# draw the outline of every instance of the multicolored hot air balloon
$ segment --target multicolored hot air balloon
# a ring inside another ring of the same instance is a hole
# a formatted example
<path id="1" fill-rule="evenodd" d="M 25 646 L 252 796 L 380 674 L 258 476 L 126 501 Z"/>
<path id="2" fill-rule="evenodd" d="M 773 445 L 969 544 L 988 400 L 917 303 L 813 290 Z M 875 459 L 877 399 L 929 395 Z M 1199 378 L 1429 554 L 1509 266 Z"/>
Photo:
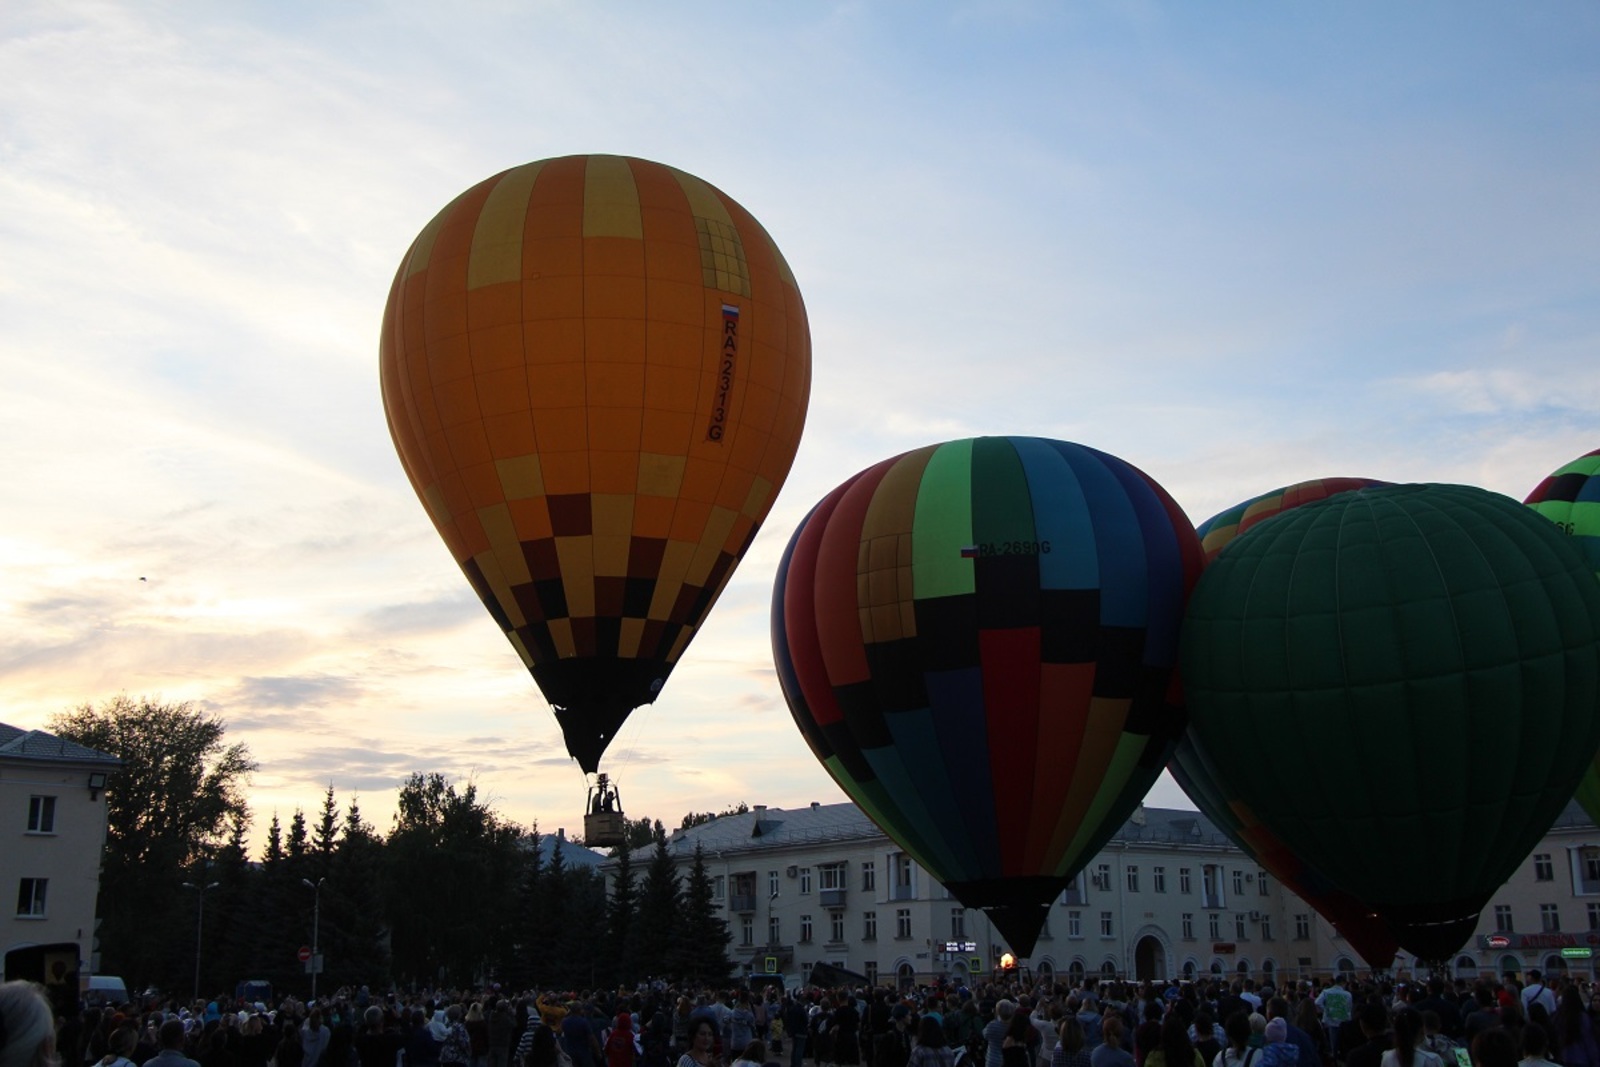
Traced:
<path id="1" fill-rule="evenodd" d="M 1378 480 L 1344 477 L 1335 477 L 1303 481 L 1253 497 L 1219 513 L 1198 526 L 1197 531 L 1208 564 L 1231 541 L 1260 523 L 1286 510 L 1345 491 L 1389 484 Z"/>
<path id="2" fill-rule="evenodd" d="M 1585 555 L 1591 569 L 1600 580 L 1600 450 L 1595 450 L 1565 465 L 1543 480 L 1523 502 L 1553 522 L 1573 539 Z M 1592 820 L 1600 824 L 1600 752 L 1597 752 L 1576 791 L 1575 798 Z"/>
<path id="3" fill-rule="evenodd" d="M 1385 924 L 1367 907 L 1314 872 L 1258 822 L 1242 820 L 1226 792 L 1213 780 L 1212 771 L 1187 732 L 1178 744 L 1168 768 L 1190 799 L 1246 854 L 1329 921 L 1372 968 L 1389 968 L 1399 946 Z M 1197 527 L 1207 564 L 1238 537 L 1293 508 L 1346 491 L 1389 484 L 1371 479 L 1342 477 L 1309 480 L 1261 494 L 1225 510 Z"/>
<path id="4" fill-rule="evenodd" d="M 590 773 L 630 710 L 655 698 L 754 536 L 788 473 L 804 423 L 810 383 L 810 343 L 805 309 L 791 271 L 766 231 L 739 204 L 701 179 L 666 166 L 631 158 L 595 154 L 546 160 L 504 171 L 459 195 L 423 229 L 400 264 L 384 315 L 380 359 L 383 398 L 393 439 L 410 480 L 458 564 L 555 709 L 571 755 Z"/>
<path id="5" fill-rule="evenodd" d="M 1600 587 L 1572 542 L 1527 509 L 1500 495 L 1459 485 L 1406 485 L 1347 492 L 1294 509 L 1234 543 L 1207 568 L 1192 596 L 1184 626 L 1182 667 L 1193 742 L 1244 825 L 1259 823 L 1317 875 L 1378 913 L 1404 948 L 1426 960 L 1446 960 L 1470 936 L 1482 907 L 1554 822 L 1600 742 Z"/>
<path id="6" fill-rule="evenodd" d="M 912 451 L 857 474 L 822 500 L 796 531 L 780 564 L 771 622 L 780 682 L 798 726 L 827 771 L 879 826 L 968 907 L 983 908 L 1018 954 L 1030 953 L 1050 903 L 1131 814 L 1161 770 L 1186 721 L 1174 672 L 1184 601 L 1202 566 L 1198 540 L 1181 510 L 1153 480 L 1120 459 L 1077 444 L 1027 437 L 965 439 Z"/>

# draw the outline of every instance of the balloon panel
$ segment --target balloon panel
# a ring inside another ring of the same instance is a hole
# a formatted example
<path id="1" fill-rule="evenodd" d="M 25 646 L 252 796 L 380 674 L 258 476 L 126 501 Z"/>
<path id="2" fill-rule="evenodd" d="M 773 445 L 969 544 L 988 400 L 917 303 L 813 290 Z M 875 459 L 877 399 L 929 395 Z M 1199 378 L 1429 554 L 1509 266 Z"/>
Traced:
<path id="1" fill-rule="evenodd" d="M 1460 486 L 1395 486 L 1347 493 L 1296 509 L 1238 542 L 1208 566 L 1188 610 L 1183 661 L 1194 739 L 1242 814 L 1266 827 L 1328 881 L 1385 915 L 1406 946 L 1430 958 L 1402 928 L 1471 918 L 1555 819 L 1600 739 L 1600 591 L 1570 543 L 1529 512 L 1498 495 Z"/>
<path id="2" fill-rule="evenodd" d="M 1172 674 L 1183 603 L 1199 567 L 1199 547 L 1183 514 L 1156 484 L 1125 462 L 1081 446 L 1032 438 L 979 438 L 920 449 L 864 470 L 820 502 L 791 539 L 775 589 L 773 630 L 781 683 L 803 735 L 842 788 L 930 871 L 972 906 L 985 906 L 1023 886 L 1046 903 L 1123 822 L 1159 772 L 1184 720 Z"/>
<path id="3" fill-rule="evenodd" d="M 809 333 L 800 294 L 786 262 L 759 223 L 726 195 L 692 175 L 640 159 L 577 155 L 533 163 L 497 175 L 463 193 L 428 224 L 410 248 L 394 280 L 384 320 L 380 365 L 388 422 L 407 474 L 451 552 L 562 718 L 569 748 L 590 771 L 628 710 L 654 698 L 758 528 L 789 469 L 804 421 L 810 377 Z"/>

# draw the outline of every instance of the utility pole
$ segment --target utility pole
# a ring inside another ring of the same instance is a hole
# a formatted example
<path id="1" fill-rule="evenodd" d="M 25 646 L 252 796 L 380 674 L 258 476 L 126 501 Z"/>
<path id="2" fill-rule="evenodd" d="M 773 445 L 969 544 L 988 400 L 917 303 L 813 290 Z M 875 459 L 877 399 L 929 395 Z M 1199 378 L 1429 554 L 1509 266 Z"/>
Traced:
<path id="1" fill-rule="evenodd" d="M 319 942 L 320 918 L 320 889 L 327 878 L 319 877 L 314 884 L 310 879 L 302 879 L 302 884 L 314 890 L 314 917 L 312 951 L 312 958 L 310 962 L 311 978 L 311 997 L 314 1004 L 316 1000 L 317 979 L 321 969 L 321 960 Z"/>
<path id="2" fill-rule="evenodd" d="M 220 882 L 203 883 L 183 882 L 182 887 L 197 890 L 197 926 L 195 955 L 194 1000 L 198 1002 L 200 998 L 200 988 L 202 953 L 204 898 L 206 892 L 219 886 Z"/>

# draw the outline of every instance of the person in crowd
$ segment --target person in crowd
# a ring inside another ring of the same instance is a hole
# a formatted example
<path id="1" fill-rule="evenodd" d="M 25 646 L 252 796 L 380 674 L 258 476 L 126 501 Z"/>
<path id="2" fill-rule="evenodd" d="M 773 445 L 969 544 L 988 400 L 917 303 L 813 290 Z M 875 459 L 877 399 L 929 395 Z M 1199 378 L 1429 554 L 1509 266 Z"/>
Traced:
<path id="1" fill-rule="evenodd" d="M 1255 1067 L 1255 1061 L 1260 1051 L 1249 1043 L 1252 1033 L 1248 1014 L 1240 1009 L 1228 1017 L 1224 1025 L 1226 1045 L 1212 1060 L 1210 1067 Z"/>
<path id="2" fill-rule="evenodd" d="M 1563 991 L 1559 1005 L 1552 1019 L 1556 1036 L 1559 1042 L 1557 1059 L 1566 1067 L 1600 1067 L 1600 1050 L 1597 1045 L 1594 1023 L 1584 1009 L 1582 996 L 1577 987 L 1569 984 Z"/>
<path id="3" fill-rule="evenodd" d="M 1423 1045 L 1426 1035 L 1421 1014 L 1408 1006 L 1395 1013 L 1392 1026 L 1393 1032 L 1392 1047 L 1384 1051 L 1380 1061 L 1381 1067 L 1447 1067 L 1438 1056 Z"/>
<path id="4" fill-rule="evenodd" d="M 612 1028 L 603 1045 L 606 1067 L 635 1067 L 639 1051 L 630 1013 L 623 1011 L 616 1014 Z"/>
<path id="5" fill-rule="evenodd" d="M 943 1026 L 940 1021 L 930 1015 L 924 1015 L 918 1025 L 915 1046 L 912 1050 L 908 1067 L 955 1067 L 955 1051 L 948 1046 Z"/>
<path id="6" fill-rule="evenodd" d="M 1473 1040 L 1471 1046 L 1471 1060 L 1475 1067 L 1517 1067 L 1519 1060 L 1518 1047 L 1508 1032 L 1498 1026 L 1481 1031 Z"/>
<path id="7" fill-rule="evenodd" d="M 1548 1035 L 1543 1027 L 1530 1025 L 1525 1028 L 1521 1047 L 1522 1057 L 1519 1067 L 1557 1067 L 1548 1059 L 1549 1043 Z M 1542 1010 L 1542 1006 L 1535 1003 L 1532 1008 Z"/>
<path id="8" fill-rule="evenodd" d="M 1002 1067 L 1032 1067 L 1033 1061 L 1030 1044 L 1037 1036 L 1026 1012 L 1015 1008 L 1006 1024 L 1006 1030 L 1002 1040 Z"/>
<path id="9" fill-rule="evenodd" d="M 1082 1026 L 1076 1014 L 1067 1014 L 1059 1022 L 1057 1042 L 1051 1056 L 1050 1067 L 1091 1067 L 1090 1059 L 1091 1055 L 1086 1043 Z"/>
<path id="10" fill-rule="evenodd" d="M 766 1063 L 767 1051 L 765 1042 L 757 1038 L 746 1043 L 739 1055 L 733 1062 L 732 1067 L 763 1067 Z"/>
<path id="11" fill-rule="evenodd" d="M 178 1018 L 169 1018 L 162 1023 L 158 1031 L 160 1051 L 146 1063 L 154 1067 L 199 1067 L 198 1063 L 184 1054 L 186 1043 L 186 1033 L 183 1020 Z M 293 1024 L 289 1022 L 288 1027 L 292 1030 Z"/>
<path id="12" fill-rule="evenodd" d="M 22 981 L 11 981 L 0 984 L 0 1034 L 0 1067 L 49 1067 L 56 1062 L 56 1031 L 54 1013 L 42 990 L 34 984 Z"/>
<path id="13" fill-rule="evenodd" d="M 722 1062 L 716 1051 L 716 1024 L 710 1017 L 696 1018 L 689 1032 L 689 1049 L 678 1060 L 677 1067 L 722 1067 Z"/>
<path id="14" fill-rule="evenodd" d="M 1188 1036 L 1188 1026 L 1177 1015 L 1170 1015 L 1160 1024 L 1158 1040 L 1145 1058 L 1145 1067 L 1207 1067 L 1200 1053 L 1195 1049 Z"/>
<path id="15" fill-rule="evenodd" d="M 1104 1018 L 1102 1026 L 1102 1042 L 1091 1051 L 1091 1067 L 1135 1067 L 1132 1054 L 1124 1047 L 1126 1031 L 1122 1020 L 1114 1014 L 1107 1014 Z"/>

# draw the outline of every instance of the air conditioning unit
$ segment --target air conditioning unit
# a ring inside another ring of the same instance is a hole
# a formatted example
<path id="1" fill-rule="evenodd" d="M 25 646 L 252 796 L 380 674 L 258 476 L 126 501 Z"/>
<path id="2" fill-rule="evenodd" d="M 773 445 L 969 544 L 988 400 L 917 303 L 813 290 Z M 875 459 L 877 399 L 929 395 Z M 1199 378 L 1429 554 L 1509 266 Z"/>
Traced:
<path id="1" fill-rule="evenodd" d="M 797 865 L 789 865 L 786 870 L 786 876 L 791 879 L 797 878 L 798 870 Z"/>
<path id="2" fill-rule="evenodd" d="M 1259 922 L 1262 917 L 1262 913 L 1259 911 L 1251 911 L 1249 914 L 1250 921 Z"/>
<path id="3" fill-rule="evenodd" d="M 1244 880 L 1247 882 L 1253 882 L 1255 879 L 1255 875 L 1252 873 L 1246 873 L 1244 876 Z"/>

